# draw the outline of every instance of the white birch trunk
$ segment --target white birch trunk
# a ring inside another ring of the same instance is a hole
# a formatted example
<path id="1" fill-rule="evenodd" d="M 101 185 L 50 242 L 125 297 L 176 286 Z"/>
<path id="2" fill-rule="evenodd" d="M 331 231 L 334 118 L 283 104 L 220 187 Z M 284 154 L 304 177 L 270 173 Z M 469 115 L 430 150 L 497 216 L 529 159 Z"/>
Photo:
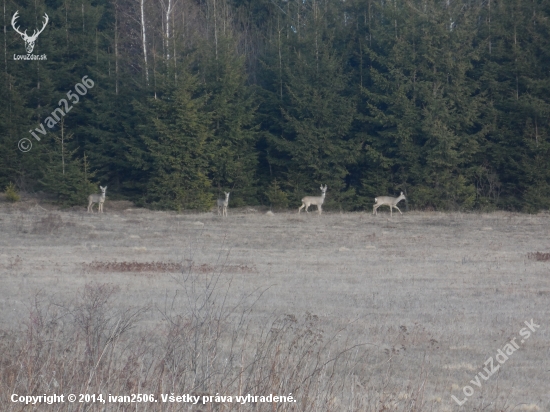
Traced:
<path id="1" fill-rule="evenodd" d="M 118 5 L 116 0 L 115 3 L 115 55 L 115 94 L 118 95 L 118 76 L 119 72 L 118 63 Z"/>
<path id="2" fill-rule="evenodd" d="M 3 11 L 4 31 L 4 57 L 5 63 L 6 83 L 8 78 L 7 75 L 8 71 L 7 70 L 7 43 L 6 24 L 6 1 L 4 0 L 3 5 Z"/>
<path id="3" fill-rule="evenodd" d="M 142 43 L 144 59 L 145 71 L 146 85 L 149 86 L 148 65 L 147 55 L 146 38 L 146 29 L 144 13 L 144 4 L 145 0 L 140 0 L 141 21 L 142 35 Z"/>
<path id="4" fill-rule="evenodd" d="M 165 9 L 165 16 L 166 24 L 165 28 L 166 48 L 166 57 L 168 61 L 170 58 L 170 46 L 169 42 L 170 34 L 170 15 L 172 11 L 172 0 L 168 0 L 168 5 Z"/>

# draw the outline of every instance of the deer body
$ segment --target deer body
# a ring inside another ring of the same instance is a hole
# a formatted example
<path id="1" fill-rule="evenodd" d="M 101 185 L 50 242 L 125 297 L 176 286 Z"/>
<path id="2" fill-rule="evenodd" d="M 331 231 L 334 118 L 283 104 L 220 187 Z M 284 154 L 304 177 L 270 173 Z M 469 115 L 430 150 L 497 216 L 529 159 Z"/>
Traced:
<path id="1" fill-rule="evenodd" d="M 224 192 L 225 194 L 225 199 L 219 198 L 217 201 L 218 211 L 218 215 L 227 216 L 227 210 L 229 199 L 230 192 Z M 220 207 L 221 209 L 221 214 L 220 211 Z"/>
<path id="2" fill-rule="evenodd" d="M 373 214 L 377 214 L 377 208 L 383 205 L 387 205 L 390 206 L 390 213 L 392 217 L 392 213 L 394 206 L 402 215 L 402 213 L 398 207 L 397 208 L 397 203 L 398 203 L 402 200 L 403 200 L 407 199 L 406 198 L 402 191 L 400 195 L 398 198 L 387 196 L 383 196 L 375 198 L 375 204 L 373 207 Z"/>
<path id="3" fill-rule="evenodd" d="M 89 195 L 88 200 L 89 204 L 88 205 L 88 212 L 94 213 L 93 212 L 93 205 L 94 203 L 98 203 L 98 213 L 103 213 L 103 204 L 105 200 L 105 198 L 107 186 L 105 187 L 100 186 L 100 188 L 102 192 L 101 194 L 93 194 Z"/>
<path id="4" fill-rule="evenodd" d="M 302 204 L 300 208 L 299 209 L 299 214 L 301 211 L 301 209 L 305 207 L 305 210 L 307 214 L 308 212 L 308 208 L 312 205 L 316 205 L 318 209 L 318 213 L 321 214 L 322 212 L 322 205 L 324 202 L 325 197 L 327 189 L 327 187 L 325 184 L 324 188 L 322 185 L 320 188 L 322 192 L 322 195 L 317 197 L 311 196 L 307 196 L 302 199 Z"/>
<path id="5" fill-rule="evenodd" d="M 44 16 L 45 20 L 41 29 L 37 31 L 36 28 L 31 36 L 26 35 L 27 30 L 21 32 L 17 26 L 16 28 L 16 21 L 18 17 L 18 11 L 16 11 L 12 18 L 12 26 L 17 33 L 22 37 L 25 42 L 25 45 L 27 53 L 30 54 L 32 53 L 34 48 L 35 42 L 39 34 L 44 30 L 46 26 L 49 21 L 49 17 L 45 12 Z"/>

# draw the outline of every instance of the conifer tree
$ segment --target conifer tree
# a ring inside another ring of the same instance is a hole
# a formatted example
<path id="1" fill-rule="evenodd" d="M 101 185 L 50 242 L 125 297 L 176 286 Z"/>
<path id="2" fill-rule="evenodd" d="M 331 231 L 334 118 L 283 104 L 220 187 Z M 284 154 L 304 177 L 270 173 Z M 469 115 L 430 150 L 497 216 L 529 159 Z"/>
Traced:
<path id="1" fill-rule="evenodd" d="M 235 41 L 229 37 L 220 34 L 218 38 L 217 50 L 207 46 L 202 49 L 207 52 L 202 56 L 200 65 L 205 81 L 205 87 L 209 97 L 205 108 L 210 114 L 211 123 L 209 127 L 212 132 L 207 142 L 209 162 L 208 173 L 213 185 L 218 192 L 232 190 L 232 205 L 252 204 L 257 202 L 257 189 L 255 179 L 257 164 L 256 144 L 257 138 L 257 133 L 255 125 L 255 106 L 254 97 L 246 83 L 246 74 L 243 57 L 237 54 Z"/>
<path id="2" fill-rule="evenodd" d="M 210 118 L 204 109 L 206 98 L 205 94 L 199 95 L 198 79 L 183 70 L 179 75 L 178 86 L 162 99 L 150 99 L 152 116 L 148 119 L 154 126 L 155 136 L 142 135 L 151 163 L 151 176 L 146 188 L 145 202 L 154 208 L 166 208 L 176 210 L 188 209 L 207 210 L 213 205 L 213 197 L 210 190 L 211 184 L 207 174 L 208 156 L 206 144 L 209 137 L 209 128 Z"/>
<path id="3" fill-rule="evenodd" d="M 305 194 L 315 190 L 321 184 L 328 184 L 329 190 L 326 202 L 328 206 L 338 204 L 342 207 L 353 196 L 353 192 L 346 184 L 350 166 L 355 162 L 359 147 L 356 140 L 349 134 L 355 113 L 354 99 L 347 94 L 347 76 L 343 71 L 341 58 L 334 49 L 334 39 L 329 31 L 324 30 L 323 22 L 313 14 L 301 16 L 309 19 L 299 36 L 296 32 L 289 40 L 295 52 L 288 54 L 288 64 L 283 68 L 284 76 L 284 85 L 280 124 L 280 135 L 270 136 L 274 152 L 280 154 L 273 161 L 281 170 L 284 180 L 293 193 L 295 203 Z"/>

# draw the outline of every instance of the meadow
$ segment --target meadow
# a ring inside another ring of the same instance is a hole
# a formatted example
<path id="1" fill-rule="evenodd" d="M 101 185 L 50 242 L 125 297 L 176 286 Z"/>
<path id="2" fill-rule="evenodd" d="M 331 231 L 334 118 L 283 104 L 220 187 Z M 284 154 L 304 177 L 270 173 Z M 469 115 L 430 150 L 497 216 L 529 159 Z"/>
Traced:
<path id="1" fill-rule="evenodd" d="M 211 213 L 173 213 L 139 209 L 126 202 L 105 202 L 105 214 L 87 214 L 85 208 L 61 210 L 30 199 L 12 205 L 0 199 L 0 410 L 20 411 L 23 405 L 9 401 L 12 394 L 27 395 L 82 393 L 111 395 L 151 394 L 157 402 L 75 402 L 39 406 L 43 411 L 377 411 L 550 411 L 550 332 L 550 214 L 408 212 L 392 216 L 384 206 L 377 212 L 297 214 L 297 210 L 270 213 L 258 208 L 229 209 L 228 218 Z M 193 404 L 162 401 L 162 394 L 203 396 L 290 395 L 297 402 L 222 401 Z M 513 340 L 519 347 L 500 364 L 497 355 Z"/>

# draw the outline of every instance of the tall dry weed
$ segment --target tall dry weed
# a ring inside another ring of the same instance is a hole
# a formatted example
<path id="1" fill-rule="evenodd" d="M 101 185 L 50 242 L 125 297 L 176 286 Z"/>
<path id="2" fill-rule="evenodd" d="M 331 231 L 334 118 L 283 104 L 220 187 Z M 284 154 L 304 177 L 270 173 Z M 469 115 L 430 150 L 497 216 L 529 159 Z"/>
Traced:
<path id="1" fill-rule="evenodd" d="M 30 395 L 79 393 L 128 395 L 140 393 L 153 395 L 158 401 L 144 405 L 120 402 L 39 405 L 40 411 L 108 411 L 131 410 L 168 411 L 312 411 L 424 411 L 423 385 L 411 383 L 406 397 L 398 398 L 387 385 L 375 391 L 368 384 L 369 372 L 366 347 L 341 338 L 344 330 L 332 335 L 325 334 L 320 318 L 308 312 L 302 317 L 289 314 L 260 319 L 252 317 L 252 309 L 261 302 L 262 290 L 243 298 L 239 305 L 230 307 L 226 304 L 232 282 L 222 282 L 221 273 L 210 275 L 189 271 L 174 277 L 175 289 L 162 303 L 122 308 L 118 305 L 120 288 L 109 284 L 87 284 L 79 295 L 71 300 L 58 301 L 52 297 L 35 295 L 21 330 L 0 334 L 0 398 L 7 400 L 13 393 Z M 284 403 L 236 402 L 215 402 L 193 406 L 161 401 L 161 394 L 192 394 L 204 396 L 291 395 L 297 402 Z M 164 320 L 159 326 L 138 327 L 151 310 L 159 311 Z M 8 402 L 3 404 L 3 411 L 21 411 L 22 404 Z"/>

